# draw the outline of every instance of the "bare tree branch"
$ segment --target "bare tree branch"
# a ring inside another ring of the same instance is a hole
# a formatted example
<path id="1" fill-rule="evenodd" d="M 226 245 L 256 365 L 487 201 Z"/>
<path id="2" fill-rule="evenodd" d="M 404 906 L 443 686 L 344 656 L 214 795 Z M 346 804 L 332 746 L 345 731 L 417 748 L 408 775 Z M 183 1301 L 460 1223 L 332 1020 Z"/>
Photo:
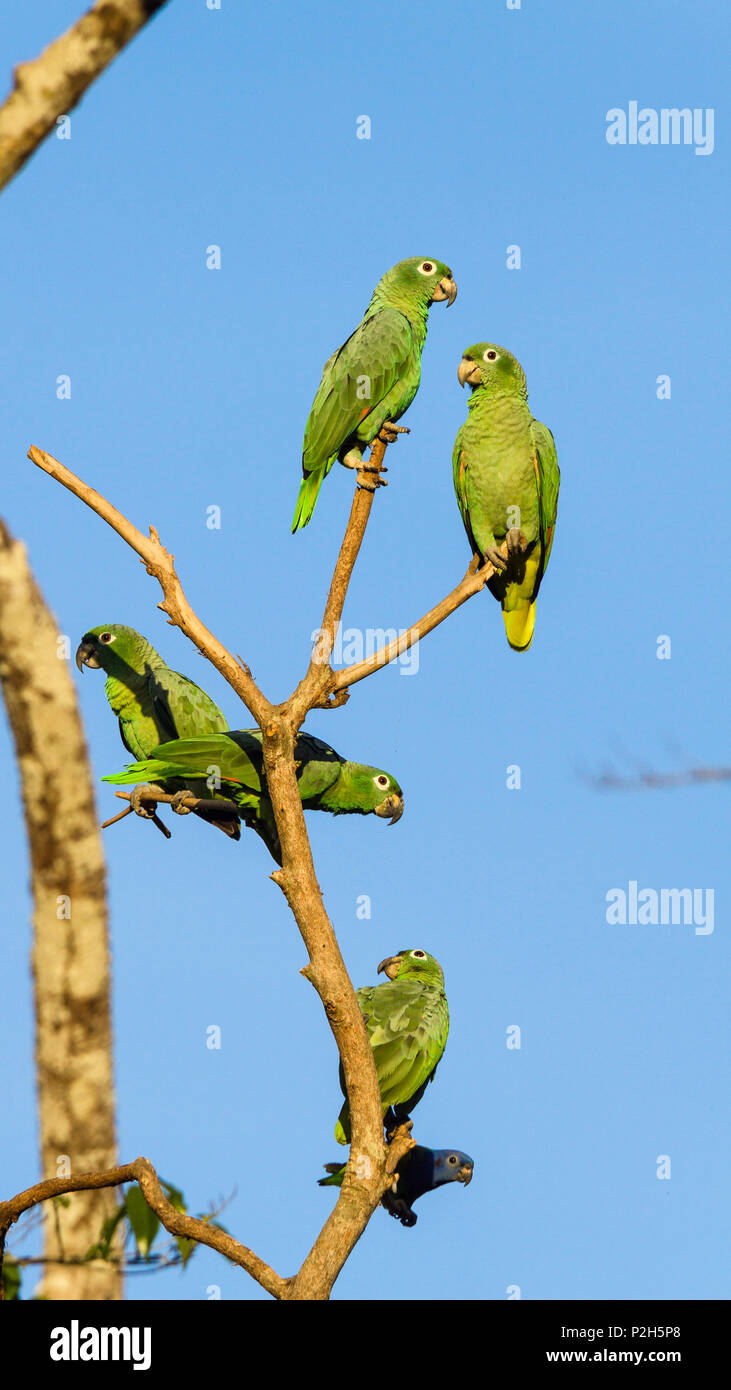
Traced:
<path id="1" fill-rule="evenodd" d="M 24 547 L 0 524 L 0 678 L 16 749 L 30 850 L 34 925 L 33 962 L 35 1009 L 35 1034 L 42 1174 L 55 1174 L 67 1159 L 71 1167 L 107 1168 L 116 1158 L 105 865 L 97 826 L 93 787 L 75 690 L 54 621 L 32 577 Z M 111 1195 L 93 1194 L 76 1198 L 66 1209 L 47 1210 L 44 1234 L 45 1256 L 88 1249 L 114 1205 Z M 121 1298 L 121 1276 L 111 1268 L 94 1275 L 87 1269 L 51 1269 L 43 1279 L 42 1296 L 55 1299 Z"/>
<path id="2" fill-rule="evenodd" d="M 662 789 L 681 786 L 704 784 L 731 780 L 731 768 L 717 767 L 699 767 L 676 773 L 661 774 L 649 771 L 639 773 L 634 776 L 624 776 L 607 773 L 595 775 L 589 778 L 595 786 L 608 790 Z"/>
<path id="3" fill-rule="evenodd" d="M 22 167 L 56 125 L 57 118 L 70 112 L 95 80 L 156 12 L 163 7 L 167 0 L 98 0 L 68 31 L 53 42 L 35 59 L 17 66 L 14 75 L 14 88 L 0 109 L 0 190 L 4 187 Z"/>
<path id="4" fill-rule="evenodd" d="M 403 634 L 367 658 L 335 673 L 332 687 L 333 693 L 341 692 L 391 662 L 418 642 L 484 587 L 488 580 L 498 571 L 488 560 L 479 568 L 476 557 L 471 563 L 462 580 L 446 597 Z M 507 547 L 505 543 L 499 552 L 507 558 Z"/>
<path id="5" fill-rule="evenodd" d="M 273 707 L 264 697 L 245 666 L 219 642 L 193 611 L 185 595 L 174 566 L 174 557 L 162 546 L 156 529 L 150 525 L 150 537 L 146 537 L 112 505 L 51 455 L 33 445 L 27 453 L 31 461 L 74 494 L 114 529 L 139 556 L 149 573 L 158 580 L 164 596 L 158 607 L 167 614 L 170 622 L 181 630 L 220 672 L 242 700 L 260 727 L 271 715 Z"/>
<path id="6" fill-rule="evenodd" d="M 34 1185 L 7 1201 L 0 1203 L 0 1251 L 2 1251 L 7 1231 L 26 1211 L 51 1198 L 68 1193 L 116 1187 L 129 1182 L 138 1183 L 148 1204 L 168 1231 L 175 1236 L 188 1238 L 210 1247 L 244 1269 L 264 1288 L 276 1298 L 282 1298 L 289 1282 L 281 1277 L 253 1252 L 227 1233 L 205 1221 L 177 1211 L 165 1196 L 153 1165 L 143 1156 L 132 1162 L 103 1171 L 84 1173 L 64 1178 L 49 1179 Z"/>

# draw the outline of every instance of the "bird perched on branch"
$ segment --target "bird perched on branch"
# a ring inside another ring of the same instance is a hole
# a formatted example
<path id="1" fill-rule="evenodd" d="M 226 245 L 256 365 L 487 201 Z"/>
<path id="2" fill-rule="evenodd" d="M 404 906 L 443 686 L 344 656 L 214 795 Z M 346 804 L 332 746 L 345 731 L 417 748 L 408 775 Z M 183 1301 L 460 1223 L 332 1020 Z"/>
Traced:
<path id="1" fill-rule="evenodd" d="M 554 440 L 549 428 L 533 418 L 527 403 L 526 377 L 519 362 L 508 350 L 491 343 L 481 342 L 465 350 L 458 371 L 459 384 L 471 386 L 468 418 L 457 433 L 453 453 L 454 484 L 460 511 L 472 549 L 481 562 L 489 560 L 499 571 L 487 581 L 491 593 L 501 603 L 508 643 L 516 651 L 526 651 L 532 642 L 535 618 L 535 604 L 551 550 L 556 519 L 560 477 Z M 498 548 L 506 541 L 508 554 L 507 561 Z"/>
<path id="2" fill-rule="evenodd" d="M 186 677 L 171 669 L 146 639 L 132 628 L 121 624 L 103 624 L 89 630 L 84 635 L 75 653 L 77 667 L 82 674 L 85 667 L 104 670 L 107 676 L 105 691 L 112 711 L 117 716 L 120 734 L 124 745 L 135 758 L 146 759 L 158 745 L 169 740 L 221 732 L 228 729 L 227 721 L 215 702 L 201 689 Z M 198 808 L 196 813 L 236 840 L 240 835 L 238 817 L 212 819 L 206 808 Z M 186 787 L 194 796 L 206 798 L 208 793 L 204 782 L 187 782 Z"/>
<path id="3" fill-rule="evenodd" d="M 412 257 L 396 264 L 379 280 L 361 323 L 326 363 L 305 430 L 302 463 L 303 476 L 293 522 L 293 532 L 307 525 L 313 513 L 321 483 L 337 459 L 349 468 L 363 468 L 363 450 L 382 432 L 390 443 L 404 430 L 395 425 L 413 401 L 420 383 L 421 355 L 427 332 L 428 307 L 437 300 L 453 303 L 458 290 L 449 267 L 434 258 Z"/>
<path id="4" fill-rule="evenodd" d="M 381 961 L 377 971 L 386 975 L 386 983 L 360 988 L 356 994 L 374 1054 L 385 1125 L 389 1131 L 405 1121 L 422 1097 L 429 1081 L 433 1079 L 447 1041 L 449 1018 L 443 973 L 438 961 L 422 949 L 402 950 Z M 340 1144 L 350 1143 L 350 1113 L 347 1097 L 335 1127 L 335 1137 Z M 345 1079 L 341 1063 L 340 1081 L 342 1092 L 346 1095 Z"/>
<path id="5" fill-rule="evenodd" d="M 245 824 L 253 828 L 264 841 L 276 861 L 281 864 L 281 852 L 263 764 L 262 733 L 258 728 L 171 741 L 153 749 L 149 758 L 131 764 L 126 771 L 103 778 L 113 784 L 131 784 L 153 779 L 154 786 L 134 788 L 138 795 L 132 806 L 142 815 L 148 814 L 139 793 L 144 792 L 149 802 L 157 790 L 182 794 L 172 809 L 185 813 L 184 789 L 194 781 L 204 781 L 208 797 L 234 801 Z M 402 789 L 394 778 L 380 769 L 346 760 L 326 743 L 308 734 L 300 733 L 294 746 L 300 796 L 304 809 L 326 811 L 332 814 L 373 814 L 394 823 L 402 816 L 404 803 Z"/>
<path id="6" fill-rule="evenodd" d="M 381 1199 L 381 1205 L 405 1227 L 414 1227 L 418 1218 L 412 1209 L 415 1201 L 426 1193 L 437 1189 L 452 1182 L 458 1182 L 467 1185 L 471 1182 L 474 1169 L 474 1161 L 463 1151 L 446 1149 L 434 1150 L 423 1146 L 415 1145 L 399 1160 L 397 1181 L 393 1190 L 387 1191 Z M 325 1165 L 329 1176 L 318 1181 L 320 1186 L 341 1186 L 346 1168 L 345 1164 L 330 1163 Z"/>

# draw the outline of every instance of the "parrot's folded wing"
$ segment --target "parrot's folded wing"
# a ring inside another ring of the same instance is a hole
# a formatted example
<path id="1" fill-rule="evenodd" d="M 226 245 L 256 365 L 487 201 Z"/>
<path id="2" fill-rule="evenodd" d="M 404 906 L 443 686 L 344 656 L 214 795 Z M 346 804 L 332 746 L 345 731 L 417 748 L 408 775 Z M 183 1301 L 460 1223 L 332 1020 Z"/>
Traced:
<path id="1" fill-rule="evenodd" d="M 542 562 L 541 574 L 545 571 L 552 545 L 556 519 L 560 481 L 560 474 L 554 438 L 547 426 L 534 419 L 531 424 L 532 433 L 535 446 L 539 488 L 541 537 L 544 551 Z"/>
<path id="2" fill-rule="evenodd" d="M 193 682 L 169 668 L 151 671 L 148 684 L 156 716 L 162 729 L 169 732 L 169 740 L 193 737 L 225 731 L 228 726 L 223 714 L 210 697 Z"/>
<path id="3" fill-rule="evenodd" d="M 392 389 L 403 373 L 413 350 L 414 336 L 410 321 L 396 309 L 385 307 L 364 318 L 354 332 L 326 364 L 307 424 L 303 446 L 303 471 L 305 475 L 334 458 L 345 440 Z"/>

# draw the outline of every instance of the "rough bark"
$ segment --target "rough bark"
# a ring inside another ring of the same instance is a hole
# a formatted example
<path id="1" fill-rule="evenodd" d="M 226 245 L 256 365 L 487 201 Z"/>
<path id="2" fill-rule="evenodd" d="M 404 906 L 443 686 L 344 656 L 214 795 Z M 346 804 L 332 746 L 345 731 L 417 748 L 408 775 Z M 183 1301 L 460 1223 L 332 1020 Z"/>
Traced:
<path id="1" fill-rule="evenodd" d="M 53 42 L 35 59 L 17 66 L 14 73 L 14 88 L 0 109 L 0 190 L 12 179 L 56 125 L 57 118 L 70 112 L 77 104 L 88 88 L 167 0 L 96 0 L 92 7 L 68 31 Z"/>
<path id="2" fill-rule="evenodd" d="M 35 1007 L 35 1034 L 42 1176 L 53 1179 L 68 1167 L 72 1173 L 110 1168 L 116 1161 L 110 998 L 110 970 L 106 902 L 106 878 L 86 747 L 73 684 L 56 625 L 33 579 L 24 548 L 0 522 L 0 677 L 17 755 L 31 862 L 34 938 L 32 957 Z M 45 1257 L 52 1262 L 67 1253 L 81 1256 L 98 1237 L 102 1222 L 115 1208 L 114 1192 L 104 1191 L 74 1194 L 67 1207 L 50 1202 L 45 1209 Z M 39 1291 L 47 1299 L 120 1299 L 122 1278 L 114 1266 L 97 1262 L 84 1267 L 48 1264 Z"/>

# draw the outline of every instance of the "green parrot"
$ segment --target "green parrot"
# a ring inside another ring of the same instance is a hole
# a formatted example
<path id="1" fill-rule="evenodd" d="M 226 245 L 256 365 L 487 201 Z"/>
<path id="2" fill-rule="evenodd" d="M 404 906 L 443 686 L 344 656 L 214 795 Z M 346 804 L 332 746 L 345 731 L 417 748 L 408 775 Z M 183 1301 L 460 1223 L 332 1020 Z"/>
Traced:
<path id="1" fill-rule="evenodd" d="M 449 1017 L 442 970 L 436 959 L 420 948 L 400 951 L 380 962 L 377 973 L 387 975 L 387 983 L 360 988 L 356 994 L 374 1053 L 385 1125 L 389 1129 L 405 1121 L 424 1094 L 427 1083 L 433 1079 L 447 1041 Z M 346 1098 L 335 1127 L 335 1137 L 340 1144 L 350 1143 L 350 1122 L 349 1105 Z M 346 1094 L 344 1074 L 341 1063 L 340 1082 L 342 1092 Z"/>
<path id="2" fill-rule="evenodd" d="M 337 459 L 348 468 L 361 468 L 363 451 L 384 427 L 394 437 L 402 430 L 389 429 L 406 412 L 418 390 L 421 372 L 421 355 L 426 337 L 428 311 L 432 302 L 447 300 L 451 306 L 458 292 L 450 268 L 434 258 L 412 257 L 396 264 L 379 280 L 361 323 L 326 363 L 305 429 L 302 464 L 303 475 L 292 527 L 293 532 L 309 523 L 323 480 Z"/>
<path id="3" fill-rule="evenodd" d="M 228 724 L 219 708 L 209 696 L 189 679 L 168 667 L 156 650 L 133 628 L 119 624 L 106 624 L 87 630 L 76 651 L 76 664 L 82 674 L 85 667 L 104 670 L 107 676 L 105 691 L 111 708 L 118 720 L 120 735 L 125 746 L 134 757 L 144 759 L 160 744 L 168 740 L 222 732 L 228 729 Z M 198 807 L 197 813 L 236 840 L 240 835 L 238 818 L 212 816 L 210 808 Z M 187 789 L 204 798 L 207 794 L 205 783 L 189 784 Z"/>
<path id="4" fill-rule="evenodd" d="M 281 864 L 281 852 L 263 767 L 262 732 L 257 728 L 170 741 L 151 750 L 151 757 L 130 765 L 126 771 L 102 779 L 114 784 L 126 784 L 155 779 L 151 791 L 183 792 L 195 779 L 203 779 L 210 797 L 230 800 L 236 803 L 242 820 L 262 838 L 276 861 Z M 309 734 L 300 733 L 295 746 L 298 785 L 304 809 L 327 811 L 332 814 L 371 814 L 397 822 L 403 811 L 403 792 L 394 778 L 379 769 L 345 760 L 327 744 Z M 187 809 L 179 799 L 172 808 L 183 812 Z"/>
<path id="5" fill-rule="evenodd" d="M 499 572 L 488 581 L 488 588 L 501 605 L 509 645 L 516 651 L 526 651 L 532 642 L 535 619 L 535 603 L 551 551 L 556 518 L 560 478 L 554 439 L 549 429 L 531 416 L 525 375 L 519 362 L 508 350 L 491 343 L 481 342 L 465 350 L 458 369 L 459 383 L 471 387 L 468 418 L 457 433 L 453 453 L 454 486 L 462 518 L 474 555 L 492 562 Z M 507 541 L 507 563 L 498 548 Z"/>

